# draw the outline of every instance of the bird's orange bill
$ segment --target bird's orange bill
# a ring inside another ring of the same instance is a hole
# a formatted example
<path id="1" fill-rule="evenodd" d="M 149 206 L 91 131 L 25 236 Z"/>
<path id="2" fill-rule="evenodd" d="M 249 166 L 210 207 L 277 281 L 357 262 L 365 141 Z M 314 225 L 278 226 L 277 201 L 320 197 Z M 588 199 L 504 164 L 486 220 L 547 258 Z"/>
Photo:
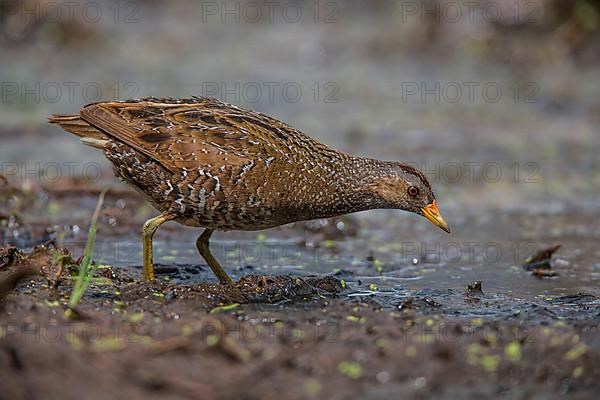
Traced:
<path id="1" fill-rule="evenodd" d="M 422 209 L 423 214 L 427 219 L 440 228 L 450 234 L 450 230 L 447 224 L 442 217 L 439 211 L 435 199 L 433 202 Z"/>

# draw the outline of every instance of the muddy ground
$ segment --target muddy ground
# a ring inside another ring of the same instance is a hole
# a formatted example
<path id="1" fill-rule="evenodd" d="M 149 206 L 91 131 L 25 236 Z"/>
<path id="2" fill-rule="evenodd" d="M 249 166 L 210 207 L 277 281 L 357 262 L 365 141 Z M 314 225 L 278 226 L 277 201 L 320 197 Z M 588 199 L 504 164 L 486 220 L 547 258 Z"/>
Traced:
<path id="1" fill-rule="evenodd" d="M 460 267 L 450 264 L 389 266 L 373 260 L 373 251 L 385 260 L 385 252 L 374 250 L 352 268 L 344 249 L 360 237 L 360 222 L 355 217 L 280 228 L 272 236 L 288 238 L 300 249 L 329 247 L 327 270 L 317 271 L 310 267 L 286 271 L 275 263 L 269 267 L 257 261 L 227 269 L 238 281 L 232 286 L 217 285 L 202 261 L 183 263 L 188 257 L 181 250 L 176 263 L 165 253 L 167 249 L 186 248 L 179 226 L 173 225 L 157 236 L 159 278 L 155 284 L 140 283 L 140 265 L 97 250 L 98 276 L 71 314 L 66 314 L 75 266 L 58 274 L 55 246 L 78 256 L 77 244 L 84 246 L 87 213 L 70 218 L 82 227 L 48 225 L 44 218 L 26 223 L 3 219 L 3 236 L 13 238 L 16 231 L 28 242 L 52 241 L 27 253 L 4 247 L 0 276 L 4 298 L 0 319 L 0 398 L 13 399 L 84 398 L 244 398 L 248 399 L 289 398 L 507 398 L 594 398 L 600 376 L 599 298 L 594 293 L 566 288 L 571 280 L 567 270 L 552 262 L 560 276 L 540 280 L 524 269 L 507 265 L 486 280 L 485 268 L 463 262 Z M 135 243 L 138 217 L 126 222 L 111 205 L 126 203 L 128 208 L 139 209 L 143 204 L 136 194 L 118 189 L 109 192 L 98 227 L 99 244 L 110 235 L 120 243 Z M 94 204 L 97 190 L 29 192 L 48 203 Z M 493 277 L 518 282 L 525 288 L 503 291 Z M 22 279 L 11 292 L 10 281 L 19 272 L 36 274 Z M 440 279 L 432 269 L 440 269 L 447 279 Z M 557 291 L 541 290 L 550 283 Z M 482 277 L 481 287 L 470 278 Z M 36 200 L 28 204 L 35 212 Z M 70 207 L 56 212 L 72 212 Z M 261 237 L 252 243 L 269 240 Z"/>

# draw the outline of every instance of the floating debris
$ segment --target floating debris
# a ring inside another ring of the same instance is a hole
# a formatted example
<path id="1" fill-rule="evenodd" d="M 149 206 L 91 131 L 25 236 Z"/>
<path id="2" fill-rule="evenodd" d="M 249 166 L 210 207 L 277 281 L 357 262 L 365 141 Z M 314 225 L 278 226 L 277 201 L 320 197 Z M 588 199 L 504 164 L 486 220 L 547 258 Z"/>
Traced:
<path id="1" fill-rule="evenodd" d="M 480 281 L 475 281 L 468 285 L 467 284 L 466 293 L 468 295 L 483 295 L 482 286 L 482 282 Z"/>
<path id="2" fill-rule="evenodd" d="M 555 252 L 562 246 L 560 245 L 555 245 L 550 247 L 543 249 L 538 250 L 533 256 L 526 259 L 522 267 L 526 270 L 531 272 L 532 275 L 540 278 L 547 277 L 553 277 L 559 275 L 554 271 L 552 271 L 552 257 Z"/>
<path id="3" fill-rule="evenodd" d="M 400 311 L 409 310 L 419 310 L 423 311 L 437 308 L 441 306 L 441 304 L 432 299 L 428 298 L 420 298 L 408 297 L 401 302 L 397 307 Z"/>

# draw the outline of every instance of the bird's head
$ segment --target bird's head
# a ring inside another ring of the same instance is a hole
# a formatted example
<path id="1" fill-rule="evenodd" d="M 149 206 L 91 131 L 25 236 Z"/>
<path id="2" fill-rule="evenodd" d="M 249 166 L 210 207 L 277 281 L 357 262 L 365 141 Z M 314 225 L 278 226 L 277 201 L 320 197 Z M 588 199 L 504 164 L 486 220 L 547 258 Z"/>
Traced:
<path id="1" fill-rule="evenodd" d="M 423 216 L 443 230 L 450 233 L 449 227 L 442 217 L 438 209 L 435 197 L 430 184 L 425 175 L 417 169 L 402 163 L 389 163 L 384 173 L 376 178 L 371 185 L 370 188 L 379 201 L 383 208 L 389 208 L 406 210 Z"/>

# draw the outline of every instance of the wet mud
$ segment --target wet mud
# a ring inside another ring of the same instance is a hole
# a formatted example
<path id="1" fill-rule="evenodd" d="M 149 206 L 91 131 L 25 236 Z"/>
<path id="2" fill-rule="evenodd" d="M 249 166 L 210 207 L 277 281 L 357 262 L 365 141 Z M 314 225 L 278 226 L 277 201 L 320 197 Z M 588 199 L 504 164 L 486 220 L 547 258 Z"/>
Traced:
<path id="1" fill-rule="evenodd" d="M 540 281 L 520 264 L 537 260 L 535 253 L 518 263 L 474 259 L 455 262 L 428 260 L 420 254 L 397 260 L 396 249 L 378 246 L 360 217 L 296 224 L 248 237 L 235 232 L 218 238 L 214 243 L 236 283 L 220 286 L 193 250 L 194 231 L 171 225 L 157 236 L 157 282 L 141 282 L 137 229 L 150 212 L 136 194 L 110 189 L 98 226 L 98 240 L 94 258 L 99 265 L 96 277 L 76 307 L 67 306 L 85 242 L 89 218 L 99 191 L 74 187 L 67 190 L 33 190 L 23 194 L 33 199 L 22 206 L 2 210 L 6 215 L 1 224 L 3 240 L 11 243 L 0 251 L 0 295 L 3 299 L 0 315 L 0 359 L 2 396 L 8 398 L 44 398 L 48 392 L 55 398 L 177 398 L 202 396 L 212 398 L 279 398 L 284 390 L 287 398 L 388 398 L 482 397 L 503 398 L 592 398 L 598 387 L 600 299 L 597 292 L 578 283 L 598 280 L 598 268 L 572 268 L 572 264 L 587 265 L 580 253 L 570 254 L 568 242 L 554 254 L 552 264 L 561 274 Z M 275 249 L 270 257 L 256 255 L 270 243 Z M 240 256 L 234 243 L 247 243 L 249 251 Z M 51 218 L 45 217 L 48 204 L 60 204 Z M 10 196 L 20 196 L 23 188 L 13 187 Z M 120 246 L 127 247 L 121 257 L 113 251 Z M 58 225 L 51 220 L 69 220 L 68 225 Z M 374 229 L 379 232 L 387 230 L 383 222 Z M 539 261 L 548 261 L 553 252 L 547 253 Z M 281 253 L 282 246 L 293 253 Z M 546 239 L 538 247 L 543 252 Z"/>

